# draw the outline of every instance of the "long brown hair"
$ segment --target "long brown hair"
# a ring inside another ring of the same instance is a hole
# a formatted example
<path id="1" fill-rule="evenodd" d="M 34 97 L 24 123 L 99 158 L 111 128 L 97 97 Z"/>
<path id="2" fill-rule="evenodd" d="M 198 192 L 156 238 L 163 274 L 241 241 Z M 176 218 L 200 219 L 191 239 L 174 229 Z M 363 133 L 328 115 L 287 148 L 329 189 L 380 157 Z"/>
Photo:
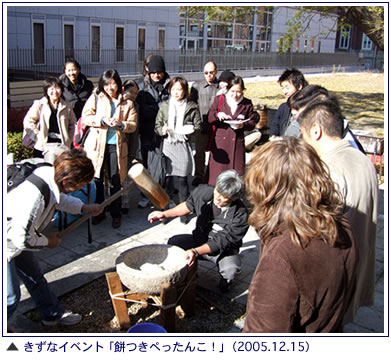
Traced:
<path id="1" fill-rule="evenodd" d="M 94 176 L 94 167 L 92 162 L 86 155 L 85 151 L 78 149 L 73 149 L 71 150 L 65 151 L 59 155 L 56 159 L 53 164 L 55 171 L 54 178 L 56 183 L 59 188 L 60 192 L 64 192 L 63 182 L 67 181 L 70 187 L 75 188 L 79 187 L 81 185 L 83 186 L 91 182 Z"/>
<path id="2" fill-rule="evenodd" d="M 276 236 L 280 235 L 286 226 L 294 244 L 302 248 L 306 247 L 312 238 L 319 237 L 331 245 L 335 244 L 338 234 L 337 226 L 342 216 L 342 198 L 329 175 L 327 166 L 322 162 L 313 148 L 302 140 L 292 137 L 288 137 L 282 140 L 272 141 L 256 149 L 253 153 L 245 178 L 246 187 L 249 201 L 254 206 L 249 218 L 249 224 L 254 226 L 262 241 L 267 244 Z"/>

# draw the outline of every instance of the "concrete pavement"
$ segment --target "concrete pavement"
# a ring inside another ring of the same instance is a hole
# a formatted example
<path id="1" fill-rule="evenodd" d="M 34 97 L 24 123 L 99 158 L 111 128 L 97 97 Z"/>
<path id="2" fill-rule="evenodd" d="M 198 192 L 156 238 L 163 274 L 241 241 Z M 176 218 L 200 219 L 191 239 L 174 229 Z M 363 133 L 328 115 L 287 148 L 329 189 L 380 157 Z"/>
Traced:
<path id="1" fill-rule="evenodd" d="M 137 209 L 137 203 L 141 197 L 137 188 L 132 188 L 129 193 L 129 214 L 123 216 L 121 228 L 117 229 L 111 228 L 111 217 L 107 216 L 102 223 L 93 227 L 93 242 L 89 245 L 87 235 L 87 223 L 83 224 L 75 231 L 66 236 L 59 247 L 55 249 L 45 249 L 38 253 L 46 277 L 55 292 L 59 296 L 78 288 L 114 269 L 116 258 L 124 251 L 132 247 L 148 244 L 165 243 L 173 235 L 181 233 L 190 233 L 194 227 L 195 217 L 185 226 L 177 218 L 165 224 L 152 225 L 147 222 L 147 216 L 152 209 Z M 380 197 L 376 252 L 376 272 L 377 280 L 374 306 L 361 308 L 354 322 L 345 326 L 345 332 L 352 333 L 383 333 L 384 327 L 384 190 L 380 189 Z M 234 301 L 246 304 L 249 285 L 259 257 L 259 240 L 254 230 L 250 228 L 244 239 L 244 243 L 241 252 L 243 268 L 239 277 L 235 280 L 229 293 L 222 295 Z M 28 319 L 24 314 L 35 307 L 26 289 L 22 286 L 22 299 L 16 315 L 10 325 L 16 332 L 27 333 L 42 332 L 42 328 Z M 217 287 L 219 276 L 212 263 L 200 261 L 198 285 L 217 292 Z M 232 325 L 231 333 L 241 332 L 244 320 Z"/>

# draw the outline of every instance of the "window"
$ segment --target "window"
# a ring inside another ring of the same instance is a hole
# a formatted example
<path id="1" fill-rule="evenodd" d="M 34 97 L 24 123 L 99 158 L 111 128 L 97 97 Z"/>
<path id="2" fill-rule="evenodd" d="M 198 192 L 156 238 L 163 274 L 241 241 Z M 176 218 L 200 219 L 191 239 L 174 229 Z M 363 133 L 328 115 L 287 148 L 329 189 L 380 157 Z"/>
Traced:
<path id="1" fill-rule="evenodd" d="M 124 27 L 121 27 L 117 26 L 116 29 L 116 62 L 123 62 L 124 60 Z"/>
<path id="2" fill-rule="evenodd" d="M 306 53 L 308 45 L 308 40 L 306 40 L 308 39 L 304 40 L 304 53 Z"/>
<path id="3" fill-rule="evenodd" d="M 45 55 L 44 51 L 45 47 L 44 38 L 44 23 L 40 23 L 37 22 L 33 23 L 33 56 L 34 64 L 44 64 L 45 62 Z"/>
<path id="4" fill-rule="evenodd" d="M 371 50 L 372 48 L 372 44 L 373 44 L 371 39 L 369 39 L 369 37 L 365 34 L 363 34 L 362 42 L 362 46 L 361 49 L 364 50 Z"/>
<path id="5" fill-rule="evenodd" d="M 96 62 L 94 63 L 100 62 L 100 26 L 98 25 L 92 25 L 91 28 L 91 62 Z"/>
<path id="6" fill-rule="evenodd" d="M 351 26 L 349 25 L 344 25 L 341 29 L 340 33 L 339 46 L 340 49 L 348 49 L 349 47 L 350 40 Z"/>
<path id="7" fill-rule="evenodd" d="M 158 36 L 158 49 L 160 50 L 164 50 L 165 48 L 165 29 L 159 29 Z"/>
<path id="8" fill-rule="evenodd" d="M 138 31 L 138 57 L 139 61 L 143 61 L 145 56 L 145 41 L 146 29 L 144 28 L 139 28 Z"/>
<path id="9" fill-rule="evenodd" d="M 70 58 L 74 58 L 74 26 L 71 24 L 64 24 L 64 44 L 65 60 L 66 60 Z"/>

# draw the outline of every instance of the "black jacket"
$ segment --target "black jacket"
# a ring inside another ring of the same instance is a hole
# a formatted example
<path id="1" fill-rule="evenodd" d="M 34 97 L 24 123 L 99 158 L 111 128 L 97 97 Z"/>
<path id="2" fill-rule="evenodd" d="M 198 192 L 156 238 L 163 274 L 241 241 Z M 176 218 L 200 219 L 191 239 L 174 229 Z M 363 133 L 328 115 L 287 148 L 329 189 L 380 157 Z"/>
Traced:
<path id="1" fill-rule="evenodd" d="M 239 249 L 242 245 L 242 240 L 246 233 L 249 227 L 248 222 L 248 213 L 247 209 L 241 200 L 233 201 L 227 211 L 213 218 L 213 197 L 214 187 L 204 184 L 197 187 L 190 195 L 186 202 L 188 209 L 197 215 L 196 227 L 192 235 L 201 243 L 207 243 L 212 251 L 210 255 L 215 255 L 233 249 Z"/>
<path id="2" fill-rule="evenodd" d="M 146 75 L 142 80 L 138 81 L 139 91 L 136 101 L 139 106 L 139 133 L 141 138 L 152 139 L 155 137 L 155 120 L 161 103 L 169 98 L 169 93 L 168 88 L 170 81 L 169 75 L 166 72 L 161 91 L 157 91 L 155 87 L 153 86 L 149 75 Z"/>
<path id="3" fill-rule="evenodd" d="M 65 74 L 62 74 L 59 79 L 63 83 L 64 89 L 62 96 L 66 102 L 72 103 L 71 104 L 77 119 L 80 119 L 82 111 L 85 104 L 92 92 L 94 87 L 92 82 L 85 77 L 86 76 L 80 73 L 78 79 L 78 84 L 73 85 Z"/>
<path id="4" fill-rule="evenodd" d="M 280 105 L 278 109 L 274 115 L 273 119 L 269 127 L 269 136 L 282 136 L 286 128 L 288 120 L 289 120 L 291 112 L 289 107 L 287 103 L 285 102 Z"/>

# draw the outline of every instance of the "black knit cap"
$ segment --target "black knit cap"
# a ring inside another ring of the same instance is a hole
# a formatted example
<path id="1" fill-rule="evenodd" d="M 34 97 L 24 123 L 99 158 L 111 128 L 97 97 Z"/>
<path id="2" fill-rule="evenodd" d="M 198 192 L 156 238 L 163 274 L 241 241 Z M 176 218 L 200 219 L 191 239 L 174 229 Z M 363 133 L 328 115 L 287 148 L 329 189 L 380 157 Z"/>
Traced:
<path id="1" fill-rule="evenodd" d="M 166 72 L 165 63 L 163 59 L 160 55 L 153 55 L 150 60 L 147 66 L 148 66 L 148 73 L 162 72 Z"/>
<path id="2" fill-rule="evenodd" d="M 229 83 L 235 76 L 236 75 L 232 72 L 231 71 L 225 70 L 220 75 L 218 79 L 219 82 L 222 81 Z"/>

